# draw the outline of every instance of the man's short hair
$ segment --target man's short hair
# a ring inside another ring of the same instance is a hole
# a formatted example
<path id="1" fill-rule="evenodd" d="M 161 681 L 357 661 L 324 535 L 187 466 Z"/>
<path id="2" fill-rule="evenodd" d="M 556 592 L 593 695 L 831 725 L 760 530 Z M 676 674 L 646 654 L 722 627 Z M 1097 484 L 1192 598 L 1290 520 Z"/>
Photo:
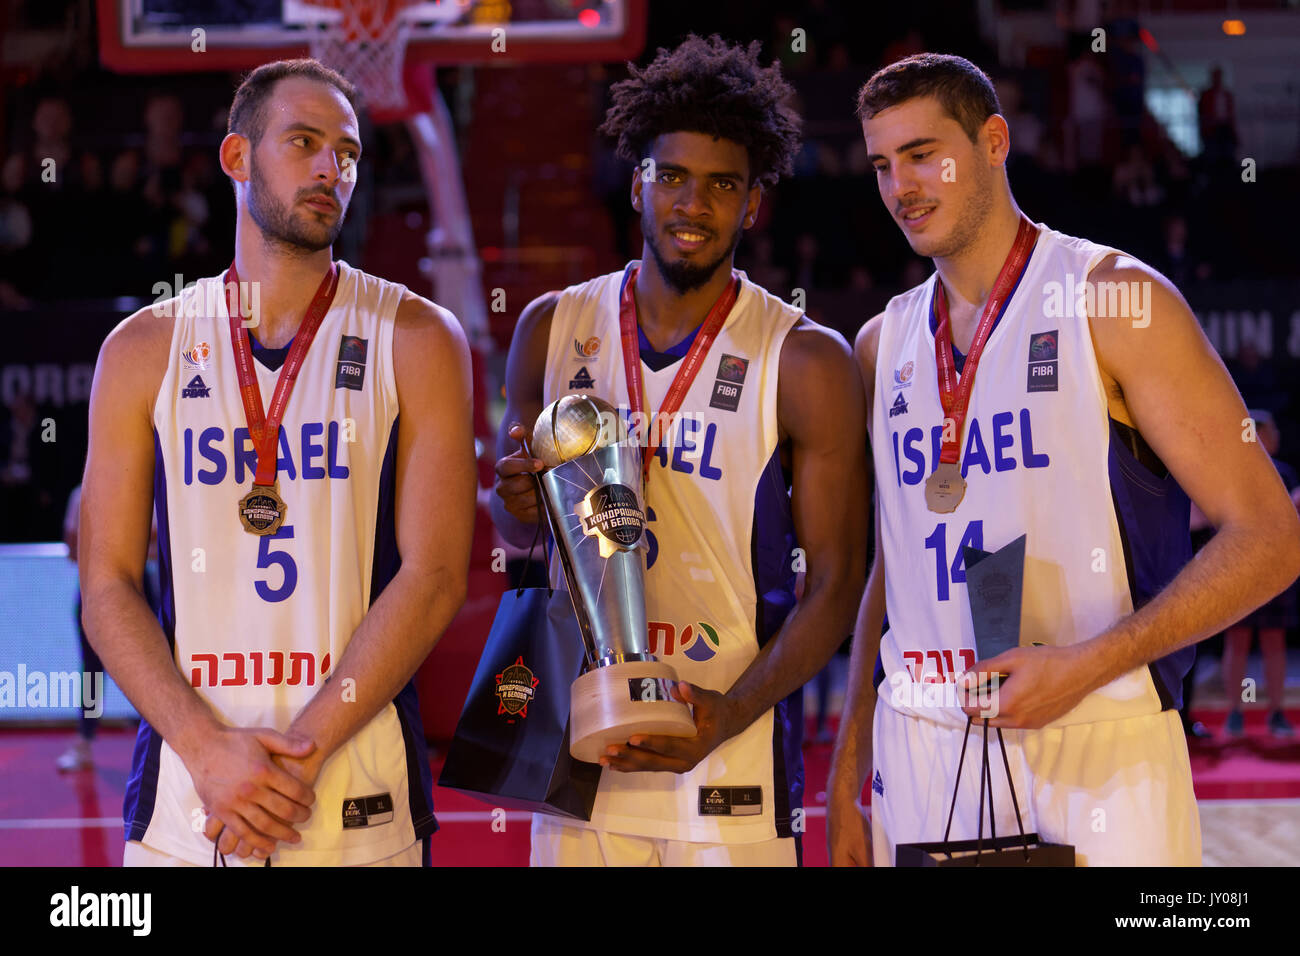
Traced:
<path id="1" fill-rule="evenodd" d="M 705 40 L 693 34 L 672 51 L 660 47 L 653 62 L 641 70 L 629 64 L 631 77 L 611 87 L 612 103 L 600 132 L 618 139 L 617 155 L 634 163 L 641 162 L 656 137 L 675 132 L 697 132 L 740 143 L 748 152 L 751 182 L 767 188 L 793 171 L 793 161 L 800 147 L 800 118 L 784 103 L 795 91 L 783 78 L 777 62 L 764 69 L 757 61 L 761 45 L 757 40 L 747 46 L 728 44 L 716 35 Z"/>
<path id="2" fill-rule="evenodd" d="M 914 98 L 931 96 L 937 99 L 948 116 L 959 123 L 971 141 L 977 141 L 979 131 L 989 116 L 1002 111 L 990 78 L 976 65 L 960 56 L 930 53 L 922 53 L 905 58 L 877 71 L 859 91 L 856 112 L 859 121 L 870 119 L 880 112 Z"/>
<path id="3" fill-rule="evenodd" d="M 274 61 L 257 67 L 245 77 L 236 92 L 229 112 L 227 132 L 246 136 L 255 148 L 266 131 L 266 104 L 279 80 L 291 77 L 303 77 L 331 85 L 341 91 L 355 112 L 356 106 L 356 88 L 343 75 L 312 58 Z"/>

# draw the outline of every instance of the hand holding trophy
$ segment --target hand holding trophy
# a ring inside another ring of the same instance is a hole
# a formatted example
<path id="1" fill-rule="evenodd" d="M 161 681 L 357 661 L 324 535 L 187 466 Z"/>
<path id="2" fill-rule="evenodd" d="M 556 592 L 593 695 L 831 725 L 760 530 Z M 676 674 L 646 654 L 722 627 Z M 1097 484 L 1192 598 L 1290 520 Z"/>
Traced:
<path id="1" fill-rule="evenodd" d="M 697 732 L 688 706 L 670 696 L 667 685 L 677 679 L 674 670 L 648 653 L 643 556 L 645 524 L 640 446 L 630 443 L 622 418 L 610 403 L 589 395 L 565 395 L 545 408 L 532 429 L 532 445 L 524 450 L 548 466 L 539 476 L 542 499 L 584 644 L 586 670 L 571 684 L 571 755 L 578 760 L 596 763 L 609 745 L 626 743 L 635 733 L 690 737 Z"/>

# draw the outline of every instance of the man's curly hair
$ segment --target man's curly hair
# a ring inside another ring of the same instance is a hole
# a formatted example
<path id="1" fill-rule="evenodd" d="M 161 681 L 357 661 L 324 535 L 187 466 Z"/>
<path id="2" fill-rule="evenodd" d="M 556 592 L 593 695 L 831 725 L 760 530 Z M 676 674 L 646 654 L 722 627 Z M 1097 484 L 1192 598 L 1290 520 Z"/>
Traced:
<path id="1" fill-rule="evenodd" d="M 672 132 L 698 132 L 739 143 L 747 149 L 750 165 L 750 181 L 767 189 L 793 170 L 793 160 L 800 147 L 800 118 L 783 102 L 795 91 L 783 78 L 777 62 L 764 69 L 757 60 L 762 43 L 755 41 L 746 47 L 728 44 L 715 34 L 706 41 L 693 34 L 672 51 L 660 47 L 653 62 L 642 70 L 629 63 L 631 77 L 611 87 L 613 102 L 599 131 L 618 140 L 617 155 L 634 163 L 641 162 L 654 138 Z"/>

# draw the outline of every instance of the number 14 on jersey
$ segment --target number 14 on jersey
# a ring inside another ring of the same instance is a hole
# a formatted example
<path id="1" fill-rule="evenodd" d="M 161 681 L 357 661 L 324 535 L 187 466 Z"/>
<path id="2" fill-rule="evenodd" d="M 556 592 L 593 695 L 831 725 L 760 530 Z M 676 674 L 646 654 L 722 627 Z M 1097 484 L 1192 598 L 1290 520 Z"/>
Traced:
<path id="1" fill-rule="evenodd" d="M 946 602 L 950 597 L 950 584 L 955 583 L 965 583 L 966 577 L 963 554 L 966 547 L 983 550 L 983 535 L 982 520 L 976 519 L 968 523 L 951 557 L 947 549 L 947 522 L 939 522 L 932 533 L 924 540 L 925 548 L 935 550 L 935 561 L 937 600 Z"/>

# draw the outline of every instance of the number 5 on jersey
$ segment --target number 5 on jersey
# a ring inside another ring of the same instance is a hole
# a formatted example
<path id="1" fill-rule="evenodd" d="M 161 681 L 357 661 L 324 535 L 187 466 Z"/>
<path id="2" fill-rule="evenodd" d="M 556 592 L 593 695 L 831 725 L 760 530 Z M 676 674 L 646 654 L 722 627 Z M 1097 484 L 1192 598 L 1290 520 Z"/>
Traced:
<path id="1" fill-rule="evenodd" d="M 282 580 L 279 587 L 272 588 L 266 579 L 254 580 L 254 586 L 259 597 L 268 602 L 275 603 L 288 599 L 296 588 L 297 574 L 296 564 L 288 551 L 272 551 L 271 542 L 294 538 L 293 526 L 283 525 L 273 534 L 260 537 L 258 553 L 257 567 L 262 570 L 278 564 L 282 572 Z"/>

